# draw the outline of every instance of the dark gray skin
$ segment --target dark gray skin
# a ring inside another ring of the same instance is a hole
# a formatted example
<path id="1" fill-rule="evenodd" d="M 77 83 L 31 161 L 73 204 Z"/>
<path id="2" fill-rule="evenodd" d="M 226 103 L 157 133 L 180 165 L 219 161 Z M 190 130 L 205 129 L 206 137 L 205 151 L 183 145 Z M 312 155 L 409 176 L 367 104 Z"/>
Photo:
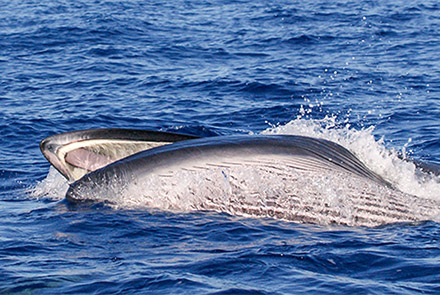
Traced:
<path id="1" fill-rule="evenodd" d="M 138 153 L 113 163 L 101 169 L 92 172 L 71 184 L 66 196 L 69 201 L 80 202 L 85 200 L 85 195 L 90 195 L 90 192 L 116 194 L 120 192 L 118 190 L 139 179 L 146 179 L 150 174 L 166 175 L 180 169 L 199 170 L 215 165 L 234 165 L 234 163 L 250 161 L 258 157 L 284 159 L 312 159 L 315 163 L 334 169 L 352 173 L 358 176 L 366 178 L 389 187 L 391 185 L 369 169 L 349 151 L 338 144 L 325 140 L 301 136 L 279 135 L 241 135 L 237 136 L 227 136 L 185 140 L 168 145 L 155 148 Z"/>

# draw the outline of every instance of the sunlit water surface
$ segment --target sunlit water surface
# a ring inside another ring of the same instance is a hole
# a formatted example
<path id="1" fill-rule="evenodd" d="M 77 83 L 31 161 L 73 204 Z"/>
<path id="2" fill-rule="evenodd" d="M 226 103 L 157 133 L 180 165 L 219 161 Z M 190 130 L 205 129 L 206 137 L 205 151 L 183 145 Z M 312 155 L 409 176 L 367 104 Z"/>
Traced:
<path id="1" fill-rule="evenodd" d="M 204 136 L 258 133 L 295 134 L 325 138 L 337 142 L 352 151 L 371 169 L 395 184 L 398 189 L 416 197 L 439 201 L 439 178 L 418 176 L 412 164 L 402 160 L 402 155 L 439 164 L 440 146 L 440 6 L 436 1 L 344 1 L 336 3 L 325 1 L 209 1 L 176 1 L 168 3 L 149 1 L 85 1 L 9 1 L 1 7 L 0 19 L 0 294 L 185 294 L 289 294 L 296 293 L 411 294 L 415 293 L 436 294 L 440 292 L 440 226 L 435 218 L 414 223 L 400 223 L 374 227 L 358 227 L 303 224 L 268 218 L 255 218 L 209 211 L 172 210 L 142 206 L 73 205 L 63 199 L 68 184 L 49 165 L 40 153 L 38 143 L 44 137 L 61 132 L 100 127 L 136 128 L 178 132 Z M 245 179 L 254 177 L 251 170 Z"/>

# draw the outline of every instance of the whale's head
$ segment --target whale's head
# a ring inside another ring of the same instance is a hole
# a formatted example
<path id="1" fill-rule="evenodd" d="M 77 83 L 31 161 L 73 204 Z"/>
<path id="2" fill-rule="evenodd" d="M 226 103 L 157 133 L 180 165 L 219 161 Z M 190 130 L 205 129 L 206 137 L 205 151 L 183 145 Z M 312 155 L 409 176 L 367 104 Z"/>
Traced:
<path id="1" fill-rule="evenodd" d="M 40 148 L 42 153 L 45 157 L 69 182 L 73 182 L 91 172 L 106 166 L 109 164 L 139 152 L 175 142 L 185 140 L 197 138 L 194 136 L 153 131 L 129 129 L 90 129 L 64 133 L 50 136 L 42 140 L 40 144 Z"/>

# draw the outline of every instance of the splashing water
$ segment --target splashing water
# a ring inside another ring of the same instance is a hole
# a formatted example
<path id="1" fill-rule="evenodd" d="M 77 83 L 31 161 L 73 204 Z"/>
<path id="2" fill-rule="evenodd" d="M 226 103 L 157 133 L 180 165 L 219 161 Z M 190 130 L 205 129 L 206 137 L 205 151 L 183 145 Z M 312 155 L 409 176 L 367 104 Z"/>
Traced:
<path id="1" fill-rule="evenodd" d="M 46 198 L 55 200 L 59 200 L 63 199 L 68 189 L 68 182 L 54 167 L 50 166 L 48 174 L 46 178 L 36 184 L 33 188 L 29 189 L 28 194 L 32 197 L 39 199 L 42 198 Z"/>
<path id="2" fill-rule="evenodd" d="M 273 126 L 263 131 L 262 134 L 283 134 L 308 136 L 330 140 L 343 146 L 352 152 L 369 168 L 394 185 L 395 187 L 403 192 L 423 198 L 427 198 L 435 200 L 440 200 L 440 177 L 431 174 L 421 173 L 412 162 L 404 160 L 395 149 L 386 149 L 383 138 L 376 140 L 373 134 L 374 126 L 357 130 L 352 128 L 350 124 L 338 125 L 336 116 L 332 116 L 321 119 L 311 119 L 307 120 L 299 118 L 281 126 Z M 404 146 L 400 154 L 406 157 L 406 146 Z"/>

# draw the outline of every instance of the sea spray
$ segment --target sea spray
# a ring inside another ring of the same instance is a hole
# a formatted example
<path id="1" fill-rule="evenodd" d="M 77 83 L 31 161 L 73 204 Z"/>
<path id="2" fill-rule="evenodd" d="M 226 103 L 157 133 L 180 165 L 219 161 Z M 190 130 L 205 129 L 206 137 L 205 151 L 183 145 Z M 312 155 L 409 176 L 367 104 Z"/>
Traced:
<path id="1" fill-rule="evenodd" d="M 48 174 L 45 179 L 44 179 L 39 182 L 33 187 L 28 190 L 28 195 L 34 198 L 40 199 L 41 198 L 46 198 L 56 200 L 60 200 L 64 198 L 68 188 L 68 182 L 54 167 L 50 166 Z"/>
<path id="2" fill-rule="evenodd" d="M 440 200 L 440 177 L 427 173 L 423 173 L 415 166 L 413 162 L 409 161 L 405 145 L 400 151 L 395 148 L 387 148 L 383 137 L 377 140 L 374 135 L 374 126 L 363 128 L 359 130 L 355 129 L 348 123 L 339 124 L 336 116 L 328 116 L 323 119 L 304 119 L 300 117 L 284 125 L 276 126 L 272 126 L 262 132 L 262 134 L 279 134 L 308 136 L 330 140 L 343 146 L 352 152 L 369 168 L 393 184 L 395 187 L 403 192 L 424 198 L 429 198 L 435 200 Z"/>

